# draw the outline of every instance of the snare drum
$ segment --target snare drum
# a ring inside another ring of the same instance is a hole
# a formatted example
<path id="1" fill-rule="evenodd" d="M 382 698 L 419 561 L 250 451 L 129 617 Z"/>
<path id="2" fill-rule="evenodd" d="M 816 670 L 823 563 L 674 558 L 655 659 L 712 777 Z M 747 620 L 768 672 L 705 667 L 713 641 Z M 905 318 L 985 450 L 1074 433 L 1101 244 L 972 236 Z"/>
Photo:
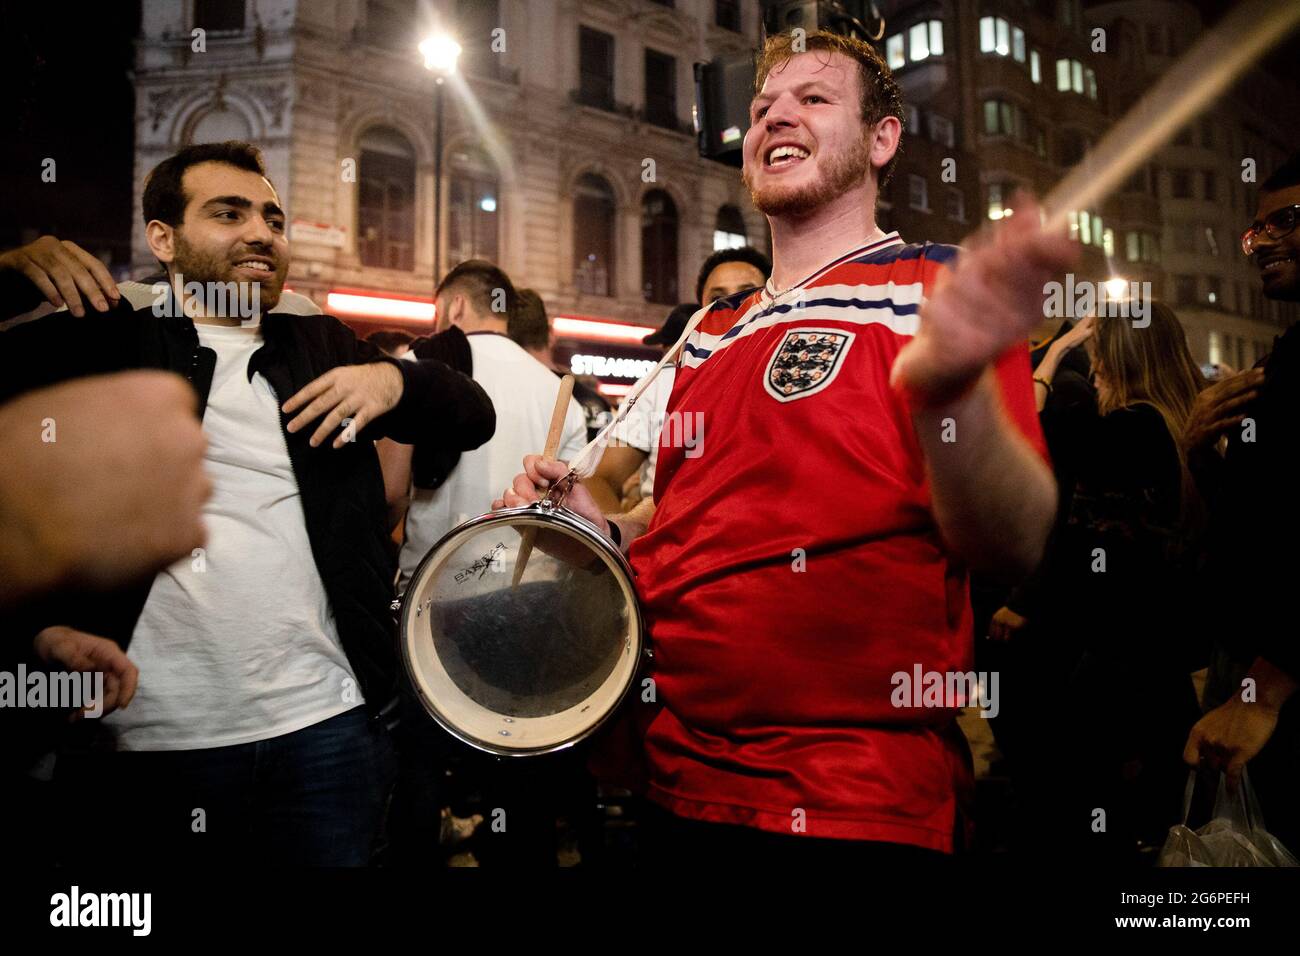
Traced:
<path id="1" fill-rule="evenodd" d="M 585 519 L 548 500 L 484 515 L 456 527 L 439 541 L 418 566 L 402 601 L 399 631 L 404 664 L 425 709 L 446 731 L 473 748 L 504 756 L 536 755 L 568 748 L 592 734 L 616 710 L 632 686 L 645 652 L 643 624 L 629 566 L 619 550 Z M 522 539 L 529 528 L 536 541 L 521 581 L 513 582 Z"/>

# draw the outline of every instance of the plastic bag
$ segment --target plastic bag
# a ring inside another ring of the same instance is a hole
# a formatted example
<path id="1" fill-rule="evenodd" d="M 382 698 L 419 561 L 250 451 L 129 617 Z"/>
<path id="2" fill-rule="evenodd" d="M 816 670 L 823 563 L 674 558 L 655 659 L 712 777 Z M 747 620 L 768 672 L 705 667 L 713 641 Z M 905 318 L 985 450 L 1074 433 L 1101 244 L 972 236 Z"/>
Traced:
<path id="1" fill-rule="evenodd" d="M 1244 769 L 1239 787 L 1229 791 L 1224 774 L 1218 774 L 1216 798 L 1210 821 L 1194 831 L 1187 824 L 1197 777 L 1194 769 L 1190 774 L 1185 793 L 1183 822 L 1171 828 L 1156 864 L 1161 867 L 1217 866 L 1221 867 L 1293 867 L 1300 865 L 1292 854 L 1265 828 L 1256 797 Z"/>

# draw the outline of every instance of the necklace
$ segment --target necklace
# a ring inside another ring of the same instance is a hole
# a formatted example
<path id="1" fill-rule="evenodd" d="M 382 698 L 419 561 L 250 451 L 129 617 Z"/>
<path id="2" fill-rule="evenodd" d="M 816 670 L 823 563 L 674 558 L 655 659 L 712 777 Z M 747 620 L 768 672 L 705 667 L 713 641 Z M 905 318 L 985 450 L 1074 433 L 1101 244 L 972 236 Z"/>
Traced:
<path id="1" fill-rule="evenodd" d="M 771 299 L 776 299 L 782 297 L 797 288 L 808 280 L 803 280 L 782 290 L 777 290 L 770 277 L 765 284 L 765 290 Z M 866 239 L 854 246 L 856 248 L 871 244 L 885 237 L 886 233 L 877 226 Z M 834 257 L 831 261 L 842 258 L 845 253 Z M 815 275 L 824 270 L 819 268 L 819 269 L 811 275 Z"/>

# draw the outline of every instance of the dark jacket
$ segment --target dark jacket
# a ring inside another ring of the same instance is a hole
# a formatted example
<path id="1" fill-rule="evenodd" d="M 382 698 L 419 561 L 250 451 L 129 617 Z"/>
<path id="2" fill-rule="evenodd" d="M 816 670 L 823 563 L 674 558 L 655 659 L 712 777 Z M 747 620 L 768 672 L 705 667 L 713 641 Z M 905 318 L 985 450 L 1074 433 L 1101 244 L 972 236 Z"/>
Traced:
<path id="1" fill-rule="evenodd" d="M 315 449 L 308 445 L 314 426 L 283 433 L 300 494 L 313 557 L 332 608 L 342 646 L 373 714 L 392 700 L 399 681 L 393 613 L 395 565 L 387 549 L 385 494 L 373 438 L 388 437 L 401 442 L 470 450 L 491 439 L 496 419 L 489 397 L 475 382 L 438 361 L 391 361 L 332 316 L 264 315 L 264 344 L 250 359 L 248 375 L 260 370 L 282 402 L 322 374 L 339 366 L 388 360 L 402 372 L 404 387 L 398 406 L 360 431 L 355 441 L 335 450 L 328 440 Z M 0 332 L 0 402 L 35 388 L 82 376 L 132 369 L 162 369 L 180 373 L 195 387 L 202 417 L 215 369 L 216 353 L 202 346 L 189 318 L 156 318 L 148 308 L 133 312 L 125 301 L 109 313 L 91 313 L 80 319 L 63 312 Z M 5 624 L 9 640 L 23 647 L 40 628 L 62 623 L 108 638 L 127 648 L 152 584 L 148 582 L 108 595 L 62 593 L 25 607 Z"/>

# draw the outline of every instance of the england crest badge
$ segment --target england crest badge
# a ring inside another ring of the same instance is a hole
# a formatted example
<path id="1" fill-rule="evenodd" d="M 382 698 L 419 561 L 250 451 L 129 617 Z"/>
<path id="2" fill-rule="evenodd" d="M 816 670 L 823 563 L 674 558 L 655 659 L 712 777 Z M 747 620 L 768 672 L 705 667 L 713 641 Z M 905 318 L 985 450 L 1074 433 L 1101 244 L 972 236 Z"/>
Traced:
<path id="1" fill-rule="evenodd" d="M 827 387 L 836 376 L 856 334 L 842 329 L 818 328 L 801 328 L 789 331 L 776 349 L 766 370 L 764 382 L 767 392 L 779 401 L 785 402 L 808 397 Z"/>

